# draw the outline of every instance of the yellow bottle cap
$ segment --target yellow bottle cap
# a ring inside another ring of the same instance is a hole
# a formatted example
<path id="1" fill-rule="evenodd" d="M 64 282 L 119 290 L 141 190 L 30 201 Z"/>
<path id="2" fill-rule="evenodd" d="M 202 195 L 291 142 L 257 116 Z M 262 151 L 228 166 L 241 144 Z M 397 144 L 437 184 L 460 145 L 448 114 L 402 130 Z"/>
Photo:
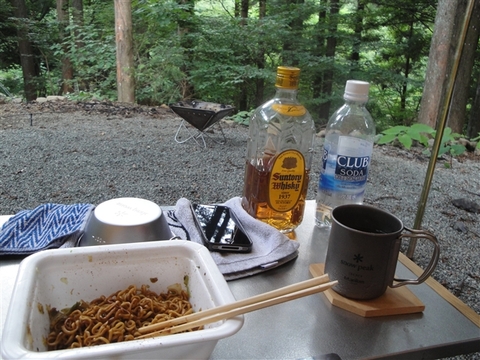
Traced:
<path id="1" fill-rule="evenodd" d="M 300 69 L 295 67 L 279 66 L 277 69 L 277 75 L 276 80 L 275 87 L 279 88 L 290 89 L 296 89 L 298 88 Z"/>

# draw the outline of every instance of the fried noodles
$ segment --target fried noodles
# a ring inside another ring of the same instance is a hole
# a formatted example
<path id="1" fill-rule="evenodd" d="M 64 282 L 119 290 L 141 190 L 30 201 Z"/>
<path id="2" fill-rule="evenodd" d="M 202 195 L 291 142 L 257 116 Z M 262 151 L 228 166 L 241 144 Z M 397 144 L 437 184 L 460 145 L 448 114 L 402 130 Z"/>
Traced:
<path id="1" fill-rule="evenodd" d="M 193 310 L 186 292 L 173 286 L 168 288 L 167 292 L 158 295 L 149 289 L 149 285 L 142 285 L 140 289 L 131 284 L 127 289 L 118 291 L 108 297 L 102 296 L 88 303 L 83 300 L 76 304 L 65 313 L 58 311 L 54 308 L 49 310 L 50 320 L 50 332 L 46 340 L 49 350 L 69 349 L 132 340 L 137 336 L 141 335 L 137 329 L 144 326 L 168 320 L 193 313 Z"/>

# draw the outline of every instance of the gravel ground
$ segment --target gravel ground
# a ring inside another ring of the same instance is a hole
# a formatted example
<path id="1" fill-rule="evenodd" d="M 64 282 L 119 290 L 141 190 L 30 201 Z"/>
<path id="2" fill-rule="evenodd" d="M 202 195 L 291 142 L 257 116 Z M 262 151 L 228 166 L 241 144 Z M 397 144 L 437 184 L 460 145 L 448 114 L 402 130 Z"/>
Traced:
<path id="1" fill-rule="evenodd" d="M 166 108 L 134 110 L 109 106 L 103 108 L 95 104 L 74 109 L 42 106 L 31 107 L 9 104 L 0 105 L 0 214 L 11 214 L 49 202 L 66 204 L 84 202 L 98 204 L 111 198 L 128 196 L 145 198 L 162 205 L 172 205 L 182 196 L 194 202 L 209 203 L 222 202 L 232 197 L 241 195 L 242 189 L 247 128 L 230 122 L 221 122 L 228 142 L 224 146 L 207 139 L 206 150 L 192 141 L 176 144 L 174 137 L 181 120 Z M 466 211 L 453 205 L 452 200 L 466 198 L 480 204 L 480 158 L 471 156 L 453 161 L 450 169 L 443 165 L 449 161 L 440 161 L 436 168 L 424 217 L 423 228 L 430 230 L 438 236 L 441 247 L 441 257 L 433 277 L 480 315 L 480 214 Z M 406 227 L 413 225 L 429 159 L 418 152 L 384 146 L 375 148 L 366 193 L 365 202 L 391 211 L 403 220 Z M 419 266 L 426 266 L 429 250 L 419 241 L 414 260 Z M 314 162 L 308 197 L 314 199 L 319 167 L 319 160 Z M 318 137 L 316 141 L 316 153 L 320 153 L 322 140 Z M 462 358 L 479 359 L 480 354 L 473 354 Z M 218 131 L 211 135 L 218 138 Z"/>

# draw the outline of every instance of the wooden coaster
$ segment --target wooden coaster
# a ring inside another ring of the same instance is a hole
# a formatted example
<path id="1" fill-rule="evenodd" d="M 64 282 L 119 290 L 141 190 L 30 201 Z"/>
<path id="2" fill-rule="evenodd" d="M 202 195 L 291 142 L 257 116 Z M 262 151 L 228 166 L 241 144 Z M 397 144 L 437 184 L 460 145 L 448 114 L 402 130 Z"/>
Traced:
<path id="1" fill-rule="evenodd" d="M 381 297 L 370 300 L 354 300 L 346 298 L 337 293 L 331 289 L 324 291 L 326 297 L 333 305 L 363 317 L 372 317 L 405 314 L 409 314 L 423 312 L 425 305 L 405 286 L 393 289 L 389 287 L 385 293 Z M 314 277 L 320 276 L 324 274 L 324 263 L 320 264 L 311 264 L 309 268 L 311 275 Z"/>

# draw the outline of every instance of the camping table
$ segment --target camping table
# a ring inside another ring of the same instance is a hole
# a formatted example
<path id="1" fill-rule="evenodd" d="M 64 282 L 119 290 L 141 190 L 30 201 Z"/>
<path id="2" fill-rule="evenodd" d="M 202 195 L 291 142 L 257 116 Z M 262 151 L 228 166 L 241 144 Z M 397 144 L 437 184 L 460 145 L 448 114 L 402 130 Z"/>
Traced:
<path id="1" fill-rule="evenodd" d="M 425 284 L 409 287 L 425 305 L 423 313 L 367 318 L 362 317 L 331 305 L 322 293 L 313 295 L 251 313 L 246 314 L 244 326 L 237 334 L 219 341 L 212 355 L 212 359 L 338 359 L 337 355 L 342 359 L 386 358 L 423 359 L 444 357 L 480 351 L 480 316 L 430 277 Z M 296 260 L 282 266 L 254 276 L 229 282 L 229 286 L 236 298 L 240 299 L 310 278 L 309 264 L 324 262 L 328 232 L 314 227 L 315 201 L 308 201 L 304 220 L 293 236 L 300 242 L 299 255 Z M 20 259 L 0 257 L 1 305 L 1 327 L 2 331 Z M 415 272 L 422 271 L 410 260 L 401 254 L 397 269 L 397 275 L 403 277 L 413 277 Z M 8 217 L 0 217 L 1 224 Z"/>

